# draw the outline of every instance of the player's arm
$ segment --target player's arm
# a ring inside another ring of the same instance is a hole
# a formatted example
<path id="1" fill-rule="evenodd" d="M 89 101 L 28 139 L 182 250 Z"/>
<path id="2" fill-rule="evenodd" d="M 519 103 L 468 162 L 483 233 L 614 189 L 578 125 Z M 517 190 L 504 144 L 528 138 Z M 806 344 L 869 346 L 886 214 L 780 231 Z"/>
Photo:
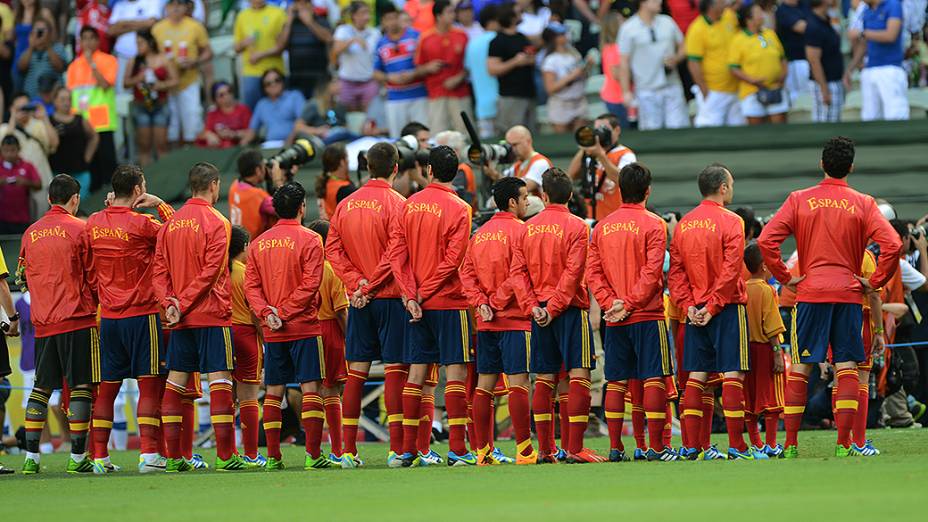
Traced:
<path id="1" fill-rule="evenodd" d="M 373 295 L 393 274 L 393 269 L 391 257 L 391 248 L 394 237 L 391 231 L 390 235 L 387 247 L 384 251 L 378 264 L 375 268 L 367 285 L 362 288 L 363 295 Z M 395 224 L 404 209 L 403 205 L 399 203 L 393 211 L 389 220 L 387 230 L 392 231 Z"/>
<path id="2" fill-rule="evenodd" d="M 401 290 L 404 300 L 404 304 L 407 299 L 417 300 L 417 291 L 416 282 L 409 263 L 408 246 L 404 222 L 404 215 L 405 211 L 403 208 L 393 221 L 388 250 L 388 258 L 390 262 L 391 269 Z"/>
<path id="3" fill-rule="evenodd" d="M 255 253 L 257 249 L 249 249 L 248 258 L 243 285 L 243 290 L 248 303 L 255 315 L 263 322 L 264 318 L 273 312 L 264 292 L 261 279 L 258 270 L 258 264 Z"/>
<path id="4" fill-rule="evenodd" d="M 205 261 L 197 277 L 186 286 L 177 296 L 179 311 L 183 314 L 206 294 L 217 279 L 221 270 L 228 270 L 226 261 L 228 254 L 228 240 L 226 228 L 224 223 L 217 223 L 209 232 L 206 239 Z"/>
<path id="5" fill-rule="evenodd" d="M 790 195 L 768 224 L 764 228 L 757 242 L 763 256 L 765 264 L 777 280 L 782 284 L 788 284 L 792 278 L 786 264 L 782 261 L 781 246 L 784 240 L 793 233 L 794 211 L 795 206 L 792 195 Z"/>
<path id="6" fill-rule="evenodd" d="M 695 300 L 692 293 L 692 288 L 686 272 L 681 251 L 679 224 L 672 238 L 670 248 L 670 265 L 668 275 L 668 285 L 672 299 L 682 310 L 686 311 L 691 307 L 695 306 Z"/>
<path id="7" fill-rule="evenodd" d="M 869 280 L 870 287 L 874 289 L 883 287 L 894 274 L 899 267 L 898 261 L 902 250 L 902 244 L 898 235 L 889 223 L 882 215 L 872 197 L 869 202 L 867 225 L 867 237 L 874 241 L 879 245 L 881 253 L 877 262 L 877 268 Z"/>
<path id="8" fill-rule="evenodd" d="M 723 249 L 723 257 L 720 271 L 716 281 L 716 285 L 706 304 L 706 310 L 712 315 L 717 315 L 724 308 L 726 300 L 734 293 L 742 274 L 744 245 L 744 226 L 741 220 L 733 219 L 727 228 L 722 231 Z"/>
<path id="9" fill-rule="evenodd" d="M 477 275 L 477 271 L 473 257 L 473 243 L 471 243 L 465 256 L 464 261 L 460 268 L 459 273 L 464 293 L 467 298 L 470 305 L 475 308 L 484 305 L 489 305 L 490 299 L 488 295 L 481 289 Z"/>
<path id="10" fill-rule="evenodd" d="M 637 277 L 636 282 L 627 296 L 622 297 L 625 309 L 630 313 L 644 306 L 663 290 L 663 265 L 666 249 L 666 228 L 661 221 L 659 225 L 648 231 L 645 236 L 645 242 L 646 254 L 645 263 Z"/>
<path id="11" fill-rule="evenodd" d="M 772 287 L 765 283 L 764 288 L 763 312 L 762 317 L 762 327 L 764 334 L 770 341 L 771 345 L 776 346 L 779 344 L 779 336 L 784 333 L 786 329 L 779 311 L 779 306 L 776 292 Z"/>
<path id="12" fill-rule="evenodd" d="M 576 293 L 583 280 L 585 269 L 588 246 L 588 238 L 587 227 L 571 236 L 566 263 L 555 289 L 555 293 L 546 305 L 548 314 L 552 320 L 562 313 L 569 305 Z"/>
<path id="13" fill-rule="evenodd" d="M 338 225 L 340 213 L 337 210 L 332 220 L 328 234 L 325 247 L 325 257 L 330 263 L 337 276 L 345 285 L 349 289 L 353 292 L 357 289 L 359 281 L 364 280 L 364 275 L 353 263 L 344 247 Z"/>
<path id="14" fill-rule="evenodd" d="M 901 13 L 894 16 L 891 12 L 886 22 L 886 28 L 881 30 L 871 29 L 865 29 L 862 34 L 865 40 L 877 43 L 894 43 L 899 36 L 902 28 L 902 22 Z"/>
<path id="15" fill-rule="evenodd" d="M 468 240 L 471 228 L 470 209 L 468 208 L 455 223 L 446 237 L 447 245 L 444 258 L 438 265 L 432 275 L 420 285 L 419 294 L 422 303 L 437 293 L 450 277 L 457 273 L 464 259 L 469 242 Z"/>
<path id="16" fill-rule="evenodd" d="M 601 226 L 598 224 L 593 233 L 593 238 L 589 246 L 589 249 L 585 276 L 588 286 L 596 300 L 599 303 L 607 310 L 611 308 L 611 304 L 618 298 L 606 279 L 599 247 L 599 241 L 601 237 Z"/>
<path id="17" fill-rule="evenodd" d="M 507 279 L 506 285 L 502 285 L 491 298 L 491 308 L 498 310 L 503 309 L 509 298 L 510 293 L 503 294 L 504 289 L 501 287 L 507 285 L 515 296 L 521 310 L 526 314 L 530 314 L 532 309 L 540 306 L 539 299 L 535 293 L 531 279 L 528 272 L 523 246 L 525 231 L 524 228 L 517 237 L 513 238 L 509 277 Z"/>
<path id="18" fill-rule="evenodd" d="M 98 297 L 97 279 L 93 259 L 93 250 L 91 246 L 91 239 L 89 231 L 86 227 L 78 239 L 78 249 L 84 271 L 85 279 L 90 288 L 95 301 L 97 301 Z"/>
<path id="19" fill-rule="evenodd" d="M 333 280 L 331 285 L 329 285 L 331 289 L 331 293 L 330 297 L 332 309 L 335 314 L 335 318 L 338 323 L 340 328 L 343 333 L 347 332 L 347 323 L 349 302 L 348 297 L 344 283 L 338 278 L 333 270 L 329 269 L 324 271 L 323 277 L 331 277 Z"/>
<path id="20" fill-rule="evenodd" d="M 303 264 L 302 268 L 303 278 L 299 286 L 291 290 L 287 298 L 282 301 L 278 310 L 278 317 L 285 322 L 292 319 L 298 314 L 303 312 L 305 308 L 305 303 L 312 301 L 318 293 L 322 281 L 324 269 L 324 252 L 322 247 L 321 238 L 314 239 L 318 244 L 311 244 L 303 257 Z"/>
<path id="21" fill-rule="evenodd" d="M 162 305 L 165 309 L 169 306 L 168 299 L 173 298 L 175 295 L 170 277 L 165 254 L 168 239 L 166 237 L 167 227 L 161 227 L 157 235 L 156 245 L 154 255 L 152 275 L 156 295 Z"/>
<path id="22" fill-rule="evenodd" d="M 703 72 L 702 60 L 705 54 L 705 39 L 691 26 L 684 40 L 687 59 L 687 66 L 691 74 L 694 83 L 699 89 L 704 97 L 708 95 L 708 89 Z"/>

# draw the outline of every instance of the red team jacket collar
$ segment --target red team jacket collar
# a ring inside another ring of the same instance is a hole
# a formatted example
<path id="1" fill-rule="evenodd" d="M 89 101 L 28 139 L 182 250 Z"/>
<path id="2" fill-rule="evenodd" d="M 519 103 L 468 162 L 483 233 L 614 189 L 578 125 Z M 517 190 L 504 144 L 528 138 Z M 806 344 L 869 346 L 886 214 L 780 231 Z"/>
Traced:
<path id="1" fill-rule="evenodd" d="M 436 182 L 426 185 L 426 189 L 435 189 L 444 191 L 452 194 L 456 194 L 456 191 L 454 189 L 441 185 Z"/>
<path id="2" fill-rule="evenodd" d="M 50 209 L 47 211 L 46 215 L 51 215 L 58 214 L 62 215 L 73 216 L 67 209 L 60 205 L 52 205 Z"/>
<path id="3" fill-rule="evenodd" d="M 385 179 L 379 178 L 375 178 L 369 180 L 366 185 L 367 186 L 383 188 L 393 188 Z"/>
<path id="4" fill-rule="evenodd" d="M 507 211 L 500 211 L 492 216 L 491 220 L 501 220 L 506 219 L 511 220 L 518 219 L 515 215 Z"/>
<path id="5" fill-rule="evenodd" d="M 847 179 L 842 179 L 827 177 L 819 183 L 822 185 L 828 185 L 848 187 Z"/>
<path id="6" fill-rule="evenodd" d="M 194 197 L 192 197 L 187 200 L 185 204 L 192 204 L 196 205 L 212 207 L 212 204 L 200 198 Z"/>
<path id="7" fill-rule="evenodd" d="M 133 209 L 129 207 L 125 206 L 109 206 L 104 209 L 104 212 L 111 213 L 127 213 L 132 211 Z"/>
<path id="8" fill-rule="evenodd" d="M 701 205 L 712 206 L 722 208 L 724 207 L 724 205 L 711 200 L 705 199 L 699 204 Z"/>
<path id="9" fill-rule="evenodd" d="M 622 208 L 642 211 L 646 210 L 645 206 L 643 204 L 639 203 L 624 203 L 619 207 Z"/>
<path id="10" fill-rule="evenodd" d="M 278 226 L 302 226 L 302 223 L 298 220 L 294 218 L 295 219 L 280 219 L 277 223 Z"/>
<path id="11" fill-rule="evenodd" d="M 553 211 L 560 212 L 569 213 L 569 210 L 566 205 L 562 204 L 555 204 L 551 203 L 553 204 L 549 204 L 545 207 L 545 211 Z"/>

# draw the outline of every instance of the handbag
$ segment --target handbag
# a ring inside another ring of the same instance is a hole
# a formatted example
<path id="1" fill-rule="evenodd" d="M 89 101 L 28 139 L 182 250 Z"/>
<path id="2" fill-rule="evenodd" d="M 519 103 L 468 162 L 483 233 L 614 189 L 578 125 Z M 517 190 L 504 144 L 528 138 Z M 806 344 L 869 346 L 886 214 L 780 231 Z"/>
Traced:
<path id="1" fill-rule="evenodd" d="M 760 103 L 765 106 L 774 105 L 781 103 L 783 99 L 783 93 L 782 89 L 762 89 L 764 88 L 758 90 L 757 94 L 757 98 Z"/>

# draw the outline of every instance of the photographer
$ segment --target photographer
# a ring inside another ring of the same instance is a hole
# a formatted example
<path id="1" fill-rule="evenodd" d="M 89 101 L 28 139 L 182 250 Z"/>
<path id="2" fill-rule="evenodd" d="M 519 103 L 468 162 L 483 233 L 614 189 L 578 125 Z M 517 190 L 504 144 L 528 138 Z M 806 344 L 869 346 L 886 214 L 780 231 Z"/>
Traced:
<path id="1" fill-rule="evenodd" d="M 505 136 L 506 141 L 512 149 L 516 159 L 515 163 L 500 175 L 491 165 L 486 167 L 485 174 L 494 181 L 500 178 L 513 176 L 524 180 L 529 194 L 541 196 L 542 176 L 545 171 L 554 166 L 550 159 L 534 150 L 532 135 L 528 128 L 521 125 L 516 125 L 508 130 Z"/>
<path id="2" fill-rule="evenodd" d="M 619 170 L 626 165 L 638 161 L 635 153 L 619 143 L 621 128 L 619 120 L 616 116 L 607 113 L 599 116 L 594 120 L 593 128 L 596 132 L 596 144 L 589 147 L 579 146 L 577 152 L 568 166 L 567 173 L 572 179 L 583 178 L 591 167 L 591 162 L 595 162 L 595 175 L 592 179 L 592 186 L 585 185 L 584 197 L 589 198 L 595 193 L 596 204 L 594 218 L 598 221 L 620 207 L 622 202 L 618 181 Z"/>
<path id="3" fill-rule="evenodd" d="M 445 145 L 451 147 L 456 153 L 461 160 L 458 166 L 457 174 L 452 183 L 456 192 L 460 198 L 470 205 L 474 210 L 478 209 L 476 181 L 472 167 L 467 161 L 467 145 L 464 134 L 457 131 L 450 130 L 440 132 L 436 135 L 435 140 L 436 145 Z"/>
<path id="4" fill-rule="evenodd" d="M 50 72 L 56 75 L 59 80 L 67 65 L 65 58 L 65 49 L 63 45 L 55 41 L 51 26 L 47 20 L 40 18 L 33 23 L 32 31 L 28 39 L 28 48 L 18 57 L 17 66 L 23 77 L 23 90 L 33 99 L 39 96 L 38 79 L 44 74 Z"/>
<path id="5" fill-rule="evenodd" d="M 240 177 L 230 185 L 228 196 L 230 224 L 243 226 L 249 233 L 251 237 L 255 238 L 272 226 L 277 220 L 271 195 L 261 187 L 269 175 L 274 188 L 280 187 L 287 182 L 287 178 L 276 161 L 268 166 L 260 152 L 256 150 L 246 150 L 237 158 L 237 169 Z"/>
<path id="6" fill-rule="evenodd" d="M 425 176 L 422 165 L 417 163 L 415 166 L 406 169 L 399 172 L 393 184 L 394 190 L 407 197 L 426 186 L 428 182 Z M 430 129 L 420 122 L 412 121 L 404 125 L 399 133 L 402 138 L 411 137 L 415 139 L 418 150 L 423 151 L 428 151 L 430 147 L 429 142 L 431 138 Z M 412 145 L 410 142 L 406 145 Z"/>

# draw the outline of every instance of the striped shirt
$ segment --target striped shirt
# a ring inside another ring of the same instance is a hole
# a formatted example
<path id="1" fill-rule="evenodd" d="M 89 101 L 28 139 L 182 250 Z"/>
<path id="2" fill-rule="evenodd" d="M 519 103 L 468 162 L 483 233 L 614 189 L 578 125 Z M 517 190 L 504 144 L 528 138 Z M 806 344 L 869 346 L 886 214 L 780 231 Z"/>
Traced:
<path id="1" fill-rule="evenodd" d="M 397 40 L 390 39 L 388 35 L 383 35 L 376 48 L 374 66 L 376 70 L 386 74 L 401 73 L 415 70 L 414 59 L 418 42 L 419 33 L 412 29 L 406 29 L 405 33 Z M 404 84 L 386 83 L 388 101 L 405 101 L 425 98 L 427 94 L 423 81 L 418 79 L 410 83 Z"/>

